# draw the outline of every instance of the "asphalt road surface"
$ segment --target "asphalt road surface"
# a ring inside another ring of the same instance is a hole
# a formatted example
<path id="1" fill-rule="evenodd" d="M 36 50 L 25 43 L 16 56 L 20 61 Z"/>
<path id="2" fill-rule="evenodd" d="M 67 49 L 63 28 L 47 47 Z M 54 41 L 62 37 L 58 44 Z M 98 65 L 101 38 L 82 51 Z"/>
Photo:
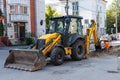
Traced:
<path id="1" fill-rule="evenodd" d="M 120 80 L 120 71 L 117 70 L 118 64 L 118 58 L 114 56 L 106 56 L 94 58 L 90 58 L 85 60 L 79 61 L 73 61 L 69 60 L 65 61 L 65 63 L 63 65 L 59 66 L 54 66 L 51 64 L 47 64 L 47 65 L 44 69 L 34 72 L 29 72 L 18 70 L 6 68 L 4 68 L 4 64 L 5 60 L 9 53 L 8 54 L 8 50 L 0 50 L 0 80 Z"/>

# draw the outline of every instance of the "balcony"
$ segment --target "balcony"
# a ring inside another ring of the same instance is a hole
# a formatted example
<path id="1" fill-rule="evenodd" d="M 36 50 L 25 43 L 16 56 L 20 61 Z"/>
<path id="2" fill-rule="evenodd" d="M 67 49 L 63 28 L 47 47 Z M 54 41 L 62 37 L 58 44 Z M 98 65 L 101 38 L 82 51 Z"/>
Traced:
<path id="1" fill-rule="evenodd" d="M 10 14 L 10 21 L 13 22 L 28 22 L 28 15 L 26 14 Z"/>

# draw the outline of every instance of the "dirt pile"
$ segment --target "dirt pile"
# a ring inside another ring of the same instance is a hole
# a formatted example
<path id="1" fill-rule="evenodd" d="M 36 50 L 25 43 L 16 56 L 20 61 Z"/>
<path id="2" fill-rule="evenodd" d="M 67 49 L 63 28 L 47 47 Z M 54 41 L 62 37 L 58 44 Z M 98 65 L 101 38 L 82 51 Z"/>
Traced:
<path id="1" fill-rule="evenodd" d="M 120 47 L 112 47 L 108 50 L 104 49 L 102 50 L 94 51 L 90 52 L 89 57 L 99 57 L 111 55 L 114 56 L 120 56 Z"/>

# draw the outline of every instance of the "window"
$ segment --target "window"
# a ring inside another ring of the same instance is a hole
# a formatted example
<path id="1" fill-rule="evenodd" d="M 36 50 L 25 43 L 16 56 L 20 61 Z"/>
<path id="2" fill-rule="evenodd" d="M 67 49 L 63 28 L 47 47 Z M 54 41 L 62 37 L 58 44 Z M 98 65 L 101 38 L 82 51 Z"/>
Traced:
<path id="1" fill-rule="evenodd" d="M 14 32 L 17 33 L 18 33 L 18 26 L 14 26 Z"/>
<path id="2" fill-rule="evenodd" d="M 16 5 L 10 5 L 10 13 L 14 14 L 12 13 L 17 14 L 27 14 L 27 7 L 26 6 Z"/>
<path id="3" fill-rule="evenodd" d="M 10 7 L 10 13 L 13 13 L 14 11 L 14 6 L 12 4 Z"/>
<path id="4" fill-rule="evenodd" d="M 73 34 L 76 33 L 77 33 L 77 22 L 76 24 L 77 20 L 78 19 L 71 19 L 70 25 L 69 28 L 69 33 Z"/>
<path id="5" fill-rule="evenodd" d="M 72 3 L 73 15 L 79 15 L 79 10 L 78 12 L 79 8 L 78 6 L 79 6 L 78 2 L 74 2 Z"/>
<path id="6" fill-rule="evenodd" d="M 77 33 L 81 35 L 82 35 L 82 27 L 81 20 L 76 19 L 72 18 L 70 23 L 69 30 L 68 32 L 72 34 Z"/>
<path id="7" fill-rule="evenodd" d="M 59 20 L 51 20 L 49 30 L 49 32 L 56 32 L 54 31 L 61 33 L 65 32 L 64 31 L 64 23 L 63 25 L 64 21 L 63 23 L 62 19 L 57 19 Z"/>
<path id="8" fill-rule="evenodd" d="M 24 6 L 24 14 L 27 14 L 27 7 Z"/>
<path id="9" fill-rule="evenodd" d="M 27 14 L 27 7 L 25 6 L 20 6 L 20 14 Z"/>
<path id="10" fill-rule="evenodd" d="M 61 20 L 59 21 L 58 22 L 57 32 L 58 32 L 62 33 L 64 30 L 63 22 Z"/>
<path id="11" fill-rule="evenodd" d="M 85 24 L 89 24 L 89 19 L 85 19 L 84 22 Z"/>
<path id="12" fill-rule="evenodd" d="M 51 19 L 50 24 L 48 31 L 49 30 L 48 32 L 50 33 L 55 31 L 55 22 L 56 21 L 52 20 Z"/>
<path id="13" fill-rule="evenodd" d="M 79 20 L 77 21 L 78 27 L 78 32 L 81 36 L 83 32 L 82 33 L 82 28 L 83 28 L 81 20 Z"/>
<path id="14" fill-rule="evenodd" d="M 102 23 L 103 25 L 102 21 L 102 17 L 101 16 L 99 20 L 101 25 Z"/>
<path id="15" fill-rule="evenodd" d="M 18 13 L 18 5 L 10 5 L 10 13 L 16 13 L 14 14 Z"/>

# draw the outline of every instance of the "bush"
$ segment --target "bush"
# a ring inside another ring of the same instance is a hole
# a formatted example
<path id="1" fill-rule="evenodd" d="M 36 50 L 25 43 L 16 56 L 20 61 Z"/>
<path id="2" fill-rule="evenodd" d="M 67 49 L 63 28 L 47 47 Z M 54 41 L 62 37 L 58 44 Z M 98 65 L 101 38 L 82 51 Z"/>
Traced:
<path id="1" fill-rule="evenodd" d="M 12 44 L 10 40 L 9 41 L 9 46 L 12 46 Z"/>
<path id="2" fill-rule="evenodd" d="M 34 39 L 31 37 L 29 38 L 25 38 L 25 42 L 28 46 L 29 45 L 34 43 Z"/>

